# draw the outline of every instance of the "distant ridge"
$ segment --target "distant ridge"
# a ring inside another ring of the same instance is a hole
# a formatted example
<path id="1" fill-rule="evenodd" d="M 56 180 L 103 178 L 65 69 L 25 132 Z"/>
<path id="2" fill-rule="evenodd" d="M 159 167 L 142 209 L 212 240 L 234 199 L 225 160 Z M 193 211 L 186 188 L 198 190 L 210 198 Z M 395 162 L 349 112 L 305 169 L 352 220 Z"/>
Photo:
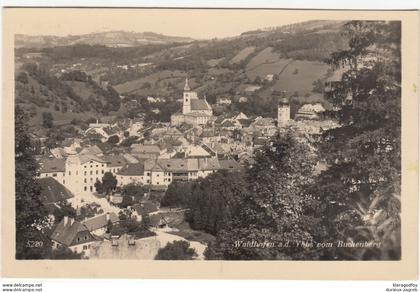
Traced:
<path id="1" fill-rule="evenodd" d="M 117 31 L 107 31 L 105 32 L 97 32 L 80 35 L 57 36 L 47 35 L 41 35 L 37 36 L 20 34 L 15 35 L 15 47 L 17 48 L 26 47 L 39 48 L 59 46 L 65 46 L 78 44 L 99 45 L 103 45 L 111 47 L 132 47 L 147 44 L 158 44 L 181 43 L 186 43 L 194 41 L 194 39 L 188 37 L 168 36 L 152 32 L 139 32 Z"/>

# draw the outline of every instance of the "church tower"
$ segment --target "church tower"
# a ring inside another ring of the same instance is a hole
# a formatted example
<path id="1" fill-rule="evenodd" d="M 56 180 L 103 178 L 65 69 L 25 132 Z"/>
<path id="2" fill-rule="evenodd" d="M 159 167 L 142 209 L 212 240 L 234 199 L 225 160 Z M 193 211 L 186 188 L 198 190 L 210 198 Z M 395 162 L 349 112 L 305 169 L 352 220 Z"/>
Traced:
<path id="1" fill-rule="evenodd" d="M 281 128 L 287 126 L 290 119 L 290 106 L 289 102 L 287 98 L 283 97 L 280 101 L 278 105 L 278 127 Z"/>
<path id="2" fill-rule="evenodd" d="M 190 113 L 191 111 L 191 103 L 192 93 L 188 83 L 188 78 L 186 78 L 184 89 L 183 98 L 183 106 L 182 113 L 185 114 Z"/>

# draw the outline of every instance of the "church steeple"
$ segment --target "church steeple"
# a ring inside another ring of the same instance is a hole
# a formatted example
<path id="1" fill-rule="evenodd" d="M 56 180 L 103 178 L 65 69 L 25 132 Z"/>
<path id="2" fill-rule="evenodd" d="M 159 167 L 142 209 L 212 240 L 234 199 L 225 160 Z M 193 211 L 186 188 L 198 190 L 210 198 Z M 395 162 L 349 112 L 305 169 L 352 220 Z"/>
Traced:
<path id="1" fill-rule="evenodd" d="M 188 83 L 188 76 L 185 81 L 184 91 L 190 91 L 191 90 Z"/>

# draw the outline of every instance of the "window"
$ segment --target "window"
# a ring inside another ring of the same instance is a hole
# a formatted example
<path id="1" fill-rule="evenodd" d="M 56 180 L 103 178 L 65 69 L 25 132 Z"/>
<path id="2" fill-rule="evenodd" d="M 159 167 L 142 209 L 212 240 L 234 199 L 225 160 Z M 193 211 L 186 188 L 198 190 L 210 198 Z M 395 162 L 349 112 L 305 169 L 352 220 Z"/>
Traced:
<path id="1" fill-rule="evenodd" d="M 91 185 L 90 187 L 90 191 L 92 192 L 93 191 L 93 187 Z"/>
<path id="2" fill-rule="evenodd" d="M 172 181 L 170 180 L 172 179 L 168 178 L 168 182 Z"/>
<path id="3" fill-rule="evenodd" d="M 85 168 L 87 168 L 86 164 L 84 167 Z"/>
<path id="4" fill-rule="evenodd" d="M 87 191 L 87 187 L 85 185 L 84 190 L 85 191 Z"/>
<path id="5" fill-rule="evenodd" d="M 96 170 L 96 174 L 98 174 L 98 170 Z"/>
<path id="6" fill-rule="evenodd" d="M 104 170 L 102 170 L 102 174 L 104 174 Z"/>
<path id="7" fill-rule="evenodd" d="M 94 174 L 93 173 L 92 169 L 90 172 L 90 175 Z"/>
<path id="8" fill-rule="evenodd" d="M 100 165 L 96 164 L 96 168 L 97 167 Z"/>
<path id="9" fill-rule="evenodd" d="M 90 179 L 91 183 L 93 180 L 92 176 Z"/>
<path id="10" fill-rule="evenodd" d="M 87 179 L 85 177 L 84 179 L 84 183 L 87 183 Z"/>
<path id="11" fill-rule="evenodd" d="M 76 171 L 76 175 L 78 175 L 78 171 Z"/>
<path id="12" fill-rule="evenodd" d="M 87 175 L 87 171 L 84 171 L 84 175 L 86 176 Z"/>
<path id="13" fill-rule="evenodd" d="M 87 246 L 85 245 L 83 245 L 83 250 L 87 250 Z"/>
<path id="14" fill-rule="evenodd" d="M 71 171 L 69 171 L 68 175 L 71 175 Z"/>
<path id="15" fill-rule="evenodd" d="M 150 183 L 150 180 L 148 178 L 147 183 Z"/>
<path id="16" fill-rule="evenodd" d="M 159 177 L 159 174 L 155 175 L 158 177 Z"/>
<path id="17" fill-rule="evenodd" d="M 65 180 L 63 180 L 63 184 L 65 184 Z"/>
<path id="18" fill-rule="evenodd" d="M 57 173 L 53 173 L 52 175 L 53 177 L 57 177 Z"/>
<path id="19" fill-rule="evenodd" d="M 104 167 L 104 164 L 102 164 L 102 167 Z"/>

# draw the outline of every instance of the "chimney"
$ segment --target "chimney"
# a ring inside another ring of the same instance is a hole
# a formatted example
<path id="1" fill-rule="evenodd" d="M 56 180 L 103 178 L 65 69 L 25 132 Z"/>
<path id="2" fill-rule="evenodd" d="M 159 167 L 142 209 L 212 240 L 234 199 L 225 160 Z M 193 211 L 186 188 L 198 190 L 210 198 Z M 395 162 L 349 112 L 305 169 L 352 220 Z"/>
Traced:
<path id="1" fill-rule="evenodd" d="M 106 221 L 107 223 L 110 219 L 110 214 L 108 211 L 106 214 Z"/>
<path id="2" fill-rule="evenodd" d="M 70 218 L 69 221 L 70 219 L 70 225 L 73 225 L 74 221 L 75 221 L 74 218 Z"/>
<path id="3" fill-rule="evenodd" d="M 64 225 L 68 225 L 67 224 L 69 220 L 67 219 L 69 219 L 68 216 L 64 216 L 63 221 L 64 219 Z"/>

